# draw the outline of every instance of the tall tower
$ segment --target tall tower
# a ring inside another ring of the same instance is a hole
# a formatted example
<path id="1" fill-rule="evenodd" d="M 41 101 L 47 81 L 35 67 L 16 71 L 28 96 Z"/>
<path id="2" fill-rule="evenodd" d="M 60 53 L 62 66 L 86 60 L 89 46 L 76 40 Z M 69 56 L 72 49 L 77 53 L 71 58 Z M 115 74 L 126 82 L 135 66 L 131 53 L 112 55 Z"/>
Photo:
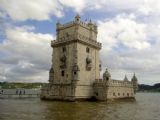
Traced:
<path id="1" fill-rule="evenodd" d="M 56 26 L 57 36 L 56 40 L 51 41 L 51 46 L 53 49 L 52 60 L 52 64 L 49 75 L 49 84 L 46 90 L 42 91 L 42 93 L 41 98 L 52 99 L 68 100 L 83 99 L 88 99 L 92 97 L 93 95 L 93 84 L 96 80 L 100 78 L 100 70 L 101 68 L 99 56 L 99 51 L 101 48 L 101 43 L 97 42 L 97 26 L 91 22 L 91 20 L 87 23 L 80 20 L 81 19 L 79 15 L 76 15 L 74 21 L 64 24 L 62 24 L 58 22 Z"/>

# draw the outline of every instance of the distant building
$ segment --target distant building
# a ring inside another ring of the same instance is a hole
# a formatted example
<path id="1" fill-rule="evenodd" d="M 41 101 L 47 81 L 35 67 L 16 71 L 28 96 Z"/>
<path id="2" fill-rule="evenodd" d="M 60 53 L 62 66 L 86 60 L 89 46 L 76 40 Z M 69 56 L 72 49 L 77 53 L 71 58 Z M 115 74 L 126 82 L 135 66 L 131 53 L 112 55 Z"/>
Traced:
<path id="1" fill-rule="evenodd" d="M 100 79 L 101 64 L 99 54 L 99 50 L 102 48 L 101 43 L 97 42 L 97 25 L 93 24 L 91 20 L 87 23 L 80 20 L 80 16 L 78 14 L 73 21 L 65 24 L 57 23 L 57 36 L 56 40 L 52 41 L 50 46 L 53 48 L 52 61 L 52 65 L 49 74 L 49 84 L 44 88 L 42 88 L 41 99 L 63 100 L 67 100 L 74 101 L 77 99 L 86 99 L 95 98 L 99 100 L 104 100 L 116 98 L 133 98 L 136 92 L 137 88 L 137 79 L 135 75 L 133 76 L 132 81 L 128 81 L 126 75 L 123 81 L 115 80 L 111 79 L 111 75 L 107 69 L 103 75 L 103 79 Z"/>

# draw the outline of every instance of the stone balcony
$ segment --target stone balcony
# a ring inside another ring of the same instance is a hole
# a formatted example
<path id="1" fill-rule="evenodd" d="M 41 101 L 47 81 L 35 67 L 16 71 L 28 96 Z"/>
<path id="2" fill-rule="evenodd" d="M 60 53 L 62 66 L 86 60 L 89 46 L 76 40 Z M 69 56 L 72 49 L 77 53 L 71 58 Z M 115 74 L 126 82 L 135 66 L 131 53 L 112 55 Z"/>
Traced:
<path id="1" fill-rule="evenodd" d="M 99 49 L 101 49 L 102 45 L 101 43 L 96 41 L 97 40 L 93 40 L 83 35 L 79 34 L 77 35 L 74 34 L 70 35 L 66 37 L 62 37 L 57 40 L 55 40 L 51 41 L 51 45 L 52 47 L 59 46 L 59 45 L 68 43 L 77 41 L 78 42 L 85 44 L 90 45 Z"/>

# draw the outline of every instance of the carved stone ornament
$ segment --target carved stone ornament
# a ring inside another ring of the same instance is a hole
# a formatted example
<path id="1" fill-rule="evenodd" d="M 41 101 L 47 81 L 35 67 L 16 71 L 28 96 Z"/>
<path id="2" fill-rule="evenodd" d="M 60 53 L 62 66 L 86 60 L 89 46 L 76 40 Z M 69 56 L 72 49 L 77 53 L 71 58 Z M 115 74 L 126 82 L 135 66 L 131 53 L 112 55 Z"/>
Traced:
<path id="1" fill-rule="evenodd" d="M 62 69 L 66 68 L 66 59 L 67 59 L 65 54 L 64 53 L 60 59 L 61 63 L 60 68 L 64 68 Z"/>
<path id="2" fill-rule="evenodd" d="M 73 67 L 73 71 L 80 71 L 79 67 L 76 63 Z"/>
<path id="3" fill-rule="evenodd" d="M 66 56 L 67 55 L 63 54 L 60 59 L 61 62 L 66 62 Z"/>

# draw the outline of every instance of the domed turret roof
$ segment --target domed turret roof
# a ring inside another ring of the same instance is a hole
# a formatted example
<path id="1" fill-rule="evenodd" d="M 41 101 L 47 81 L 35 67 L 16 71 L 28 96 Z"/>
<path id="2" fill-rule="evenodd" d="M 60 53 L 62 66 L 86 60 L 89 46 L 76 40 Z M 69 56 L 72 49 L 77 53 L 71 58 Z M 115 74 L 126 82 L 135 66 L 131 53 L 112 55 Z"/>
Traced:
<path id="1" fill-rule="evenodd" d="M 103 75 L 107 77 L 111 77 L 111 74 L 109 73 L 107 67 Z"/>
<path id="2" fill-rule="evenodd" d="M 135 72 L 132 78 L 132 81 L 138 81 L 137 76 L 136 78 Z"/>

